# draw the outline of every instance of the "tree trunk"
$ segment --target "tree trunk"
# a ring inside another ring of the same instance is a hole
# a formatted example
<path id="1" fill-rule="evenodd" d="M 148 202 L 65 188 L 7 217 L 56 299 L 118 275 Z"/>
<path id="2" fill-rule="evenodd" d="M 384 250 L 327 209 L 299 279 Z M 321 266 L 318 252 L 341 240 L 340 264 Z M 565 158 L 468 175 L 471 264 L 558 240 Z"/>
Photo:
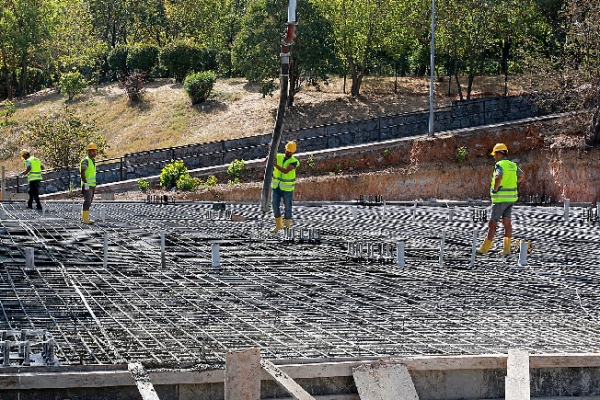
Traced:
<path id="1" fill-rule="evenodd" d="M 459 95 L 459 100 L 462 101 L 463 101 L 463 96 L 462 89 L 459 78 L 458 71 L 456 68 L 454 74 L 457 86 L 457 90 Z"/>
<path id="2" fill-rule="evenodd" d="M 600 106 L 597 106 L 594 112 L 590 126 L 587 142 L 590 145 L 595 145 L 600 144 Z"/>
<path id="3" fill-rule="evenodd" d="M 27 73 L 27 59 L 26 55 L 23 55 L 21 61 L 21 71 L 19 83 L 18 88 L 18 96 L 22 96 L 26 95 Z"/>
<path id="4" fill-rule="evenodd" d="M 467 100 L 470 100 L 471 96 L 472 87 L 475 75 L 475 73 L 474 71 L 470 71 L 468 74 L 467 89 Z"/>

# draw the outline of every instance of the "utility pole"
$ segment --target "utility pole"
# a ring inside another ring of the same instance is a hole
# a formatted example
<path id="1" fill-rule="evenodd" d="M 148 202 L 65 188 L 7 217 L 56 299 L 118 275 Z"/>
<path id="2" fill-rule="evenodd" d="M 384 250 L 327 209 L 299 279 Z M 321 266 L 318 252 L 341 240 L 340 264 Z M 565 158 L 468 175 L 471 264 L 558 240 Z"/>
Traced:
<path id="1" fill-rule="evenodd" d="M 431 29 L 431 39 L 430 62 L 430 104 L 429 127 L 429 136 L 434 136 L 434 79 L 435 57 L 435 0 L 432 0 L 432 6 Z"/>
<path id="2" fill-rule="evenodd" d="M 261 199 L 261 210 L 264 214 L 268 212 L 271 198 L 271 186 L 273 169 L 276 156 L 281 140 L 283 123 L 288 93 L 289 79 L 289 69 L 291 53 L 291 47 L 295 36 L 296 24 L 296 0 L 289 0 L 288 11 L 288 20 L 285 35 L 282 37 L 280 57 L 281 63 L 280 88 L 280 100 L 276 120 L 269 151 L 264 177 Z"/>

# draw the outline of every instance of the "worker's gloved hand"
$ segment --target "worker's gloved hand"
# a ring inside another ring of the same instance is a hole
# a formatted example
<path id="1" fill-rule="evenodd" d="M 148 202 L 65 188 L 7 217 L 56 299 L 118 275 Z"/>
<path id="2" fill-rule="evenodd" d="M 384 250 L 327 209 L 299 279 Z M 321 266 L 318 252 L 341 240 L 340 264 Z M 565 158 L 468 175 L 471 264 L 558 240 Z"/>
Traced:
<path id="1" fill-rule="evenodd" d="M 498 192 L 498 190 L 496 190 L 492 189 L 491 192 L 493 194 L 499 193 Z"/>
<path id="2" fill-rule="evenodd" d="M 84 183 L 83 188 L 85 191 L 89 190 L 89 185 L 88 183 Z"/>

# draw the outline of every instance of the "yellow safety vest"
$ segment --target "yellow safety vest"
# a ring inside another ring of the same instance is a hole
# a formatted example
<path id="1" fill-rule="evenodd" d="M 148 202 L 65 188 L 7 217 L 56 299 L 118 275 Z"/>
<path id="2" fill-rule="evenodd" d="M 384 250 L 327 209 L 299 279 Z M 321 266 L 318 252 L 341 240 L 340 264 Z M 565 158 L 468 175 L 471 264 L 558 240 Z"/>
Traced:
<path id="1" fill-rule="evenodd" d="M 85 157 L 80 163 L 80 170 L 83 163 L 83 161 L 87 160 L 88 165 L 85 171 L 85 177 L 87 182 L 90 187 L 95 187 L 96 185 L 96 167 L 94 161 L 89 157 Z M 82 188 L 84 184 L 83 180 L 82 179 L 81 184 Z"/>
<path id="2" fill-rule="evenodd" d="M 276 157 L 276 163 L 282 167 L 285 168 L 291 164 L 296 163 L 296 167 L 286 174 L 284 174 L 276 168 L 274 168 L 273 175 L 272 185 L 272 189 L 276 189 L 278 187 L 283 191 L 292 191 L 295 189 L 296 179 L 296 169 L 299 165 L 299 161 L 293 156 L 288 159 L 284 161 L 285 154 L 278 153 Z"/>
<path id="3" fill-rule="evenodd" d="M 492 178 L 490 192 L 491 193 L 491 199 L 493 203 L 510 202 L 515 202 L 518 200 L 517 181 L 517 173 L 518 169 L 517 164 L 507 159 L 503 159 L 496 163 L 499 164 L 502 169 L 502 177 L 499 189 L 496 194 L 491 192 L 494 188 L 495 176 L 495 170 Z"/>
<path id="4" fill-rule="evenodd" d="M 27 161 L 31 162 L 30 163 L 31 168 L 27 176 L 28 180 L 28 182 L 35 181 L 41 181 L 42 179 L 42 174 L 41 161 L 38 159 L 34 157 L 29 157 L 24 163 L 24 164 L 27 169 Z"/>

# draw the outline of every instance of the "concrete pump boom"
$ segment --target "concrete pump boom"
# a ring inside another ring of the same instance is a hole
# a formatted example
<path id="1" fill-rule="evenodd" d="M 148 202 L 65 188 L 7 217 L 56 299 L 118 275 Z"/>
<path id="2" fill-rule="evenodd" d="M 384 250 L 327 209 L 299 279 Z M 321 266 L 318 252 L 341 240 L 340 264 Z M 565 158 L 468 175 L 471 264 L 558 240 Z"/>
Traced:
<path id="1" fill-rule="evenodd" d="M 281 139 L 284 116 L 288 93 L 289 79 L 289 69 L 291 53 L 291 46 L 295 37 L 296 25 L 296 0 L 289 0 L 288 11 L 288 20 L 285 35 L 282 37 L 280 57 L 281 63 L 280 88 L 280 100 L 276 120 L 269 151 L 264 177 L 261 199 L 261 210 L 263 214 L 269 211 L 269 207 L 271 198 L 271 186 L 274 163 Z"/>

